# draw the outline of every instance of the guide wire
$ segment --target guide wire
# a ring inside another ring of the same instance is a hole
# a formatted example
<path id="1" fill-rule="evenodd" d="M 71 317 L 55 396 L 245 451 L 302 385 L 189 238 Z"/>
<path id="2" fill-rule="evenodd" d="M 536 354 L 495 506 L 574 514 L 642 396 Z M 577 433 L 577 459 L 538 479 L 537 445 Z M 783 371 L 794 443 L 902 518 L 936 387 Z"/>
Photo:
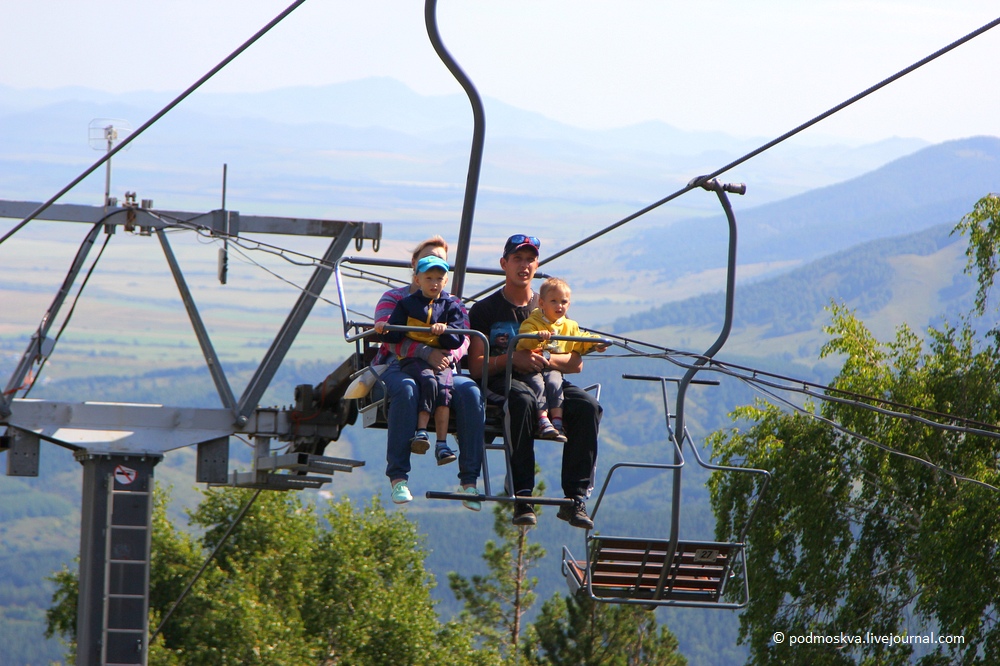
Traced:
<path id="1" fill-rule="evenodd" d="M 73 316 L 81 295 L 104 252 L 109 243 L 111 236 L 106 233 L 104 241 L 81 282 L 70 308 L 62 322 L 53 340 L 52 350 L 47 354 L 43 356 L 35 373 L 30 383 L 24 390 L 25 391 L 22 397 L 27 398 L 41 374 L 45 366 L 47 361 Z M 100 226 L 100 222 L 95 226 Z"/>
<path id="2" fill-rule="evenodd" d="M 48 208 L 92 173 L 131 143 L 135 139 L 221 70 L 280 22 L 306 0 L 296 0 L 240 46 L 221 61 L 193 84 L 144 123 L 136 130 L 107 152 L 91 166 L 31 213 L 13 228 L 0 238 L 1 244 Z"/>
<path id="3" fill-rule="evenodd" d="M 941 466 L 914 455 L 893 448 L 843 426 L 830 419 L 806 410 L 795 404 L 745 378 L 740 378 L 753 389 L 767 396 L 773 400 L 780 402 L 805 415 L 827 424 L 834 429 L 844 434 L 874 446 L 888 453 L 910 460 L 961 481 L 969 482 L 986 488 L 993 491 L 1000 492 L 1000 488 L 979 480 L 959 474 Z"/>
<path id="4" fill-rule="evenodd" d="M 673 193 L 562 249 L 538 262 L 541 267 L 569 253 L 652 211 L 694 189 L 700 187 L 701 183 L 712 179 L 759 155 L 842 110 L 918 69 L 923 66 L 986 32 L 1000 24 L 1000 17 L 960 38 L 837 105 L 829 109 L 705 176 L 700 176 Z M 476 299 L 501 286 L 501 281 L 471 296 Z"/>
<path id="5" fill-rule="evenodd" d="M 771 388 L 800 394 L 826 402 L 838 403 L 871 411 L 890 417 L 913 421 L 936 429 L 985 437 L 1000 440 L 1000 427 L 969 418 L 918 407 L 880 397 L 860 393 L 746 366 L 721 361 L 717 359 L 632 340 L 590 329 L 584 329 L 604 337 L 621 340 L 620 344 L 631 350 L 629 354 L 614 354 L 610 356 L 590 355 L 591 360 L 633 357 L 661 358 L 684 370 L 696 367 L 700 370 L 719 373 L 741 381 Z M 634 348 L 634 343 L 658 350 L 655 352 L 644 352 Z M 699 366 L 679 359 L 704 359 L 706 363 Z M 903 412 L 878 406 L 879 404 L 909 411 Z M 931 417 L 953 423 L 943 423 L 924 417 Z M 839 394 L 847 397 L 839 397 L 830 394 Z M 821 393 L 811 389 L 819 389 Z"/>

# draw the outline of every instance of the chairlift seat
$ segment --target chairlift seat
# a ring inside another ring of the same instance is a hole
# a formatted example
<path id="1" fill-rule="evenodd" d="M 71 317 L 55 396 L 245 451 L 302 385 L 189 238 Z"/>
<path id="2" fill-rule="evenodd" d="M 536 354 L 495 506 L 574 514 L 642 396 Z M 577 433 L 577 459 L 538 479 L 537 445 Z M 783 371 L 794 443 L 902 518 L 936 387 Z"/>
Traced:
<path id="1" fill-rule="evenodd" d="M 746 605 L 747 599 L 735 603 L 723 602 L 726 584 L 733 575 L 736 567 L 740 567 L 746 581 L 744 544 L 701 541 L 678 541 L 672 545 L 671 540 L 593 535 L 588 537 L 589 562 L 575 559 L 568 549 L 564 548 L 563 571 L 572 593 L 583 592 L 598 600 L 639 603 L 653 607 L 661 605 L 721 607 L 738 608 Z"/>

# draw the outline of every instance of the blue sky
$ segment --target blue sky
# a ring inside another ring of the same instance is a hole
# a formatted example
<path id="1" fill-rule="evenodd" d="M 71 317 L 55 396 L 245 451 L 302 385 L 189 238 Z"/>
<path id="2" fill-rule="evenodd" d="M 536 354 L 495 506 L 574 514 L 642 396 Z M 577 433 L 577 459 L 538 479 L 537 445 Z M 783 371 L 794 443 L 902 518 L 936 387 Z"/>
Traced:
<path id="1" fill-rule="evenodd" d="M 1000 16 L 996 1 L 880 0 L 720 0 L 710 3 L 665 2 L 661 0 L 439 0 L 438 19 L 444 41 L 483 94 L 582 128 L 607 128 L 656 119 L 686 130 L 716 130 L 743 136 L 776 136 Z M 7 4 L 0 32 L 0 83 L 17 88 L 83 86 L 111 91 L 185 89 L 288 5 L 285 0 L 35 0 Z M 205 86 L 204 91 L 254 91 L 297 85 L 320 85 L 375 76 L 391 76 L 423 94 L 453 94 L 461 91 L 430 48 L 423 22 L 423 3 L 418 0 L 310 0 Z M 899 135 L 937 141 L 980 134 L 997 135 L 1000 115 L 1000 28 L 995 29 L 818 126 L 814 132 L 862 141 Z"/>

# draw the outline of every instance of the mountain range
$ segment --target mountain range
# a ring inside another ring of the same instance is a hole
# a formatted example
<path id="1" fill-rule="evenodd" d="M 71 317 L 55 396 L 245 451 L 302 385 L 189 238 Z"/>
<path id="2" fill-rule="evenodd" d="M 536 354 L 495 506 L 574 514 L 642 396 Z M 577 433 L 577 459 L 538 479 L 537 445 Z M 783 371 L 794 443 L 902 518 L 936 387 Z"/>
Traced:
<path id="1" fill-rule="evenodd" d="M 824 381 L 836 367 L 816 360 L 831 299 L 846 302 L 884 339 L 904 321 L 919 331 L 965 310 L 974 286 L 964 273 L 964 241 L 949 231 L 982 195 L 1000 189 L 1000 138 L 977 137 L 936 145 L 899 138 L 861 147 L 806 137 L 775 149 L 722 177 L 748 183 L 747 196 L 731 196 L 739 227 L 736 327 L 721 356 L 756 367 Z M 320 88 L 300 88 L 249 95 L 198 94 L 113 159 L 112 195 L 130 189 L 168 209 L 210 210 L 220 205 L 222 163 L 229 164 L 228 206 L 242 212 L 382 221 L 390 258 L 402 258 L 409 243 L 430 233 L 457 234 L 472 123 L 464 97 L 420 97 L 393 81 L 380 79 Z M 579 130 L 486 99 L 488 132 L 471 258 L 473 264 L 494 266 L 501 239 L 510 231 L 539 230 L 544 254 L 601 229 L 768 140 L 684 131 L 657 123 L 600 132 Z M 715 195 L 696 191 L 542 268 L 567 277 L 574 287 L 573 317 L 586 325 L 677 348 L 701 351 L 719 327 L 727 231 Z M 144 326 L 159 330 L 162 319 L 144 320 L 159 302 L 159 288 L 170 281 L 130 253 L 101 267 L 111 275 L 90 300 L 84 298 L 73 325 L 88 332 L 75 343 L 85 351 L 31 397 L 65 400 L 101 399 L 202 406 L 217 398 L 205 370 L 177 360 L 187 344 L 180 341 L 169 357 L 140 336 Z M 88 146 L 87 123 L 94 118 L 129 118 L 136 127 L 170 99 L 162 93 L 107 95 L 94 90 L 0 90 L 0 198 L 43 201 L 101 155 Z M 0 617 L 26 644 L 41 644 L 40 623 L 51 587 L 43 578 L 61 565 L 71 566 L 78 547 L 79 468 L 69 455 L 46 445 L 40 479 L 0 478 L 0 571 Z M 649 359 L 594 358 L 580 380 L 603 383 L 602 469 L 619 460 L 657 460 L 663 457 L 660 398 L 642 382 L 622 382 L 621 372 L 671 372 Z M 52 224 L 0 244 L 1 369 L 5 378 L 38 321 L 11 314 L 50 297 L 44 281 L 24 278 L 23 263 L 69 240 Z M 428 536 L 429 565 L 441 585 L 448 571 L 480 573 L 478 557 L 491 523 L 454 508 L 415 502 L 410 514 Z M 687 655 L 699 655 L 697 663 L 739 663 L 734 615 L 664 614 Z M 327 453 L 368 460 L 367 468 L 336 478 L 328 492 L 361 500 L 383 492 L 384 433 L 354 427 Z M 298 383 L 314 383 L 341 360 L 345 347 L 329 342 L 340 313 L 323 319 L 311 362 L 288 362 L 264 400 L 285 405 Z M 224 325 L 212 316 L 229 309 L 255 325 L 269 319 L 271 274 L 242 277 L 245 297 L 221 296 L 205 310 L 209 326 Z M 738 386 L 694 395 L 690 421 L 695 439 L 728 424 L 726 412 L 752 398 Z M 629 478 L 606 515 L 627 521 L 630 511 L 656 522 L 660 511 L 655 481 Z M 540 576 L 540 598 L 566 589 L 558 573 L 558 543 L 579 536 L 548 515 L 536 531 L 549 553 Z M 173 485 L 178 508 L 195 503 L 191 451 L 173 452 L 157 469 L 157 479 Z M 686 529 L 712 529 L 701 476 L 685 485 Z M 417 462 L 413 492 L 449 487 L 454 473 Z M 105 174 L 97 172 L 67 196 L 67 202 L 100 203 Z M 213 281 L 215 254 L 193 252 L 190 276 Z M 458 552 L 440 546 L 457 523 L 469 537 Z M 222 356 L 231 377 L 246 371 L 244 357 Z M 446 614 L 457 610 L 443 585 L 435 592 Z M 543 470 L 556 468 L 554 448 L 539 454 Z M 106 314 L 131 311 L 126 327 Z M 66 268 L 49 266 L 55 285 Z"/>

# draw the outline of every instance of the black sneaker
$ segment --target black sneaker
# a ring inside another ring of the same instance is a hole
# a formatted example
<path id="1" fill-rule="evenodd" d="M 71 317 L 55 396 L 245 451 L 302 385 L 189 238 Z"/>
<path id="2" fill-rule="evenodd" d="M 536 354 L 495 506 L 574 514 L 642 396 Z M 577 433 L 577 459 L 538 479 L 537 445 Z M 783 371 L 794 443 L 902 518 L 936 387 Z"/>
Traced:
<path id="1" fill-rule="evenodd" d="M 515 502 L 512 524 L 516 526 L 535 526 L 537 523 L 536 515 L 531 504 L 520 502 Z"/>
<path id="2" fill-rule="evenodd" d="M 574 504 L 560 506 L 557 515 L 560 520 L 568 521 L 571 526 L 587 529 L 593 529 L 594 524 L 587 513 L 585 503 L 580 500 L 574 500 Z"/>

